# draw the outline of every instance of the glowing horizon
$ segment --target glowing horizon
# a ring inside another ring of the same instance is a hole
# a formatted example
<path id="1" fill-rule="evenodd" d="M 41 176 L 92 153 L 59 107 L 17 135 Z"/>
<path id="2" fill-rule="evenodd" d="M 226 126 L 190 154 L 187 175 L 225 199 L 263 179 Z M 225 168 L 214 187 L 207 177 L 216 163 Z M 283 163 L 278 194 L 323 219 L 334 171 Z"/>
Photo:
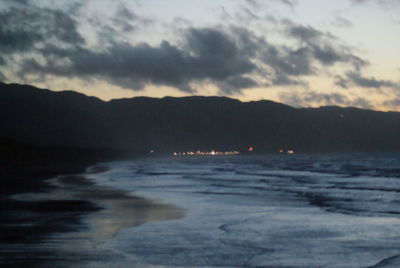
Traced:
<path id="1" fill-rule="evenodd" d="M 73 90 L 105 100 L 143 96 L 161 98 L 167 96 L 178 97 L 198 95 L 203 96 L 224 96 L 245 101 L 270 100 L 297 107 L 346 106 L 385 111 L 400 111 L 400 50 L 400 41 L 397 37 L 400 31 L 399 2 L 391 0 L 339 0 L 328 4 L 315 0 L 282 1 L 228 0 L 192 2 L 173 0 L 166 2 L 158 0 L 140 1 L 71 1 L 28 0 L 24 1 L 3 1 L 0 5 L 0 16 L 4 22 L 2 26 L 4 40 L 0 47 L 0 81 L 32 85 L 57 91 L 64 90 Z M 25 23 L 26 18 L 30 18 L 30 24 Z"/>

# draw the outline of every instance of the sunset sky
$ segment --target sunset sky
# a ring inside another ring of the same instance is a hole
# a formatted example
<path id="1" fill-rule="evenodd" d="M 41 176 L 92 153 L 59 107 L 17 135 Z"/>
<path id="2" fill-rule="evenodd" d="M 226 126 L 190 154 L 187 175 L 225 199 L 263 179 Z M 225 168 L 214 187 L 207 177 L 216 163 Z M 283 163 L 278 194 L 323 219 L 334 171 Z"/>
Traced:
<path id="1" fill-rule="evenodd" d="M 386 111 L 400 111 L 400 0 L 204 0 L 198 1 L 176 0 L 121 0 L 117 1 L 97 0 L 79 1 L 63 0 L 0 0 L 0 80 L 9 83 L 22 83 L 55 90 L 73 90 L 106 100 L 118 98 L 140 96 L 162 97 L 166 96 L 217 95 L 237 98 L 243 101 L 268 99 L 299 107 L 317 107 L 325 105 L 351 106 Z"/>

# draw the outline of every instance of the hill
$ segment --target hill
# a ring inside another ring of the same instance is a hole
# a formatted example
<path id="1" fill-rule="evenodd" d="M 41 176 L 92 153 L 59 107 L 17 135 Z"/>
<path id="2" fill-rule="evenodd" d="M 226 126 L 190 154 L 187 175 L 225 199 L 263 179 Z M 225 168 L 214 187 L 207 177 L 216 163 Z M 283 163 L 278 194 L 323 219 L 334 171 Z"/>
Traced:
<path id="1" fill-rule="evenodd" d="M 112 100 L 108 102 L 71 91 L 55 92 L 24 85 L 0 83 L 0 136 L 9 138 L 21 143 L 41 146 L 74 147 L 98 149 L 126 150 L 138 153 L 146 152 L 152 149 L 161 152 L 169 152 L 186 150 L 207 149 L 227 150 L 236 149 L 243 150 L 252 145 L 258 152 L 274 152 L 279 149 L 293 149 L 300 152 L 389 152 L 400 151 L 400 140 L 397 135 L 400 131 L 400 113 L 392 112 L 382 112 L 352 108 L 330 107 L 296 109 L 286 105 L 270 101 L 243 102 L 225 97 L 203 97 L 197 96 L 180 98 L 166 97 L 161 99 L 144 97 Z"/>

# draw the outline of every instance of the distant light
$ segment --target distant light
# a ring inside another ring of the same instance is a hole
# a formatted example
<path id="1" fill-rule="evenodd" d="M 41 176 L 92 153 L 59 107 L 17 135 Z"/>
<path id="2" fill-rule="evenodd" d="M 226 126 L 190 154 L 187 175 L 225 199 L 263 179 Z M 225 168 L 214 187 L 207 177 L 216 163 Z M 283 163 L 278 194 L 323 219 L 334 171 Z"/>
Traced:
<path id="1" fill-rule="evenodd" d="M 150 150 L 150 153 L 154 153 L 154 150 Z"/>
<path id="2" fill-rule="evenodd" d="M 279 149 L 278 151 L 279 153 L 283 153 L 285 151 L 283 149 Z"/>
<path id="3" fill-rule="evenodd" d="M 174 152 L 173 155 L 176 156 L 192 156 L 196 155 L 200 156 L 215 155 L 239 155 L 240 153 L 240 152 L 236 150 L 230 151 L 217 151 L 213 150 L 209 151 L 202 151 L 198 150 L 196 151 L 178 152 Z"/>
<path id="4" fill-rule="evenodd" d="M 255 149 L 253 147 L 249 147 L 248 150 L 250 152 L 251 152 Z"/>
<path id="5" fill-rule="evenodd" d="M 293 150 L 289 150 L 288 149 L 287 154 L 294 154 L 294 151 Z"/>

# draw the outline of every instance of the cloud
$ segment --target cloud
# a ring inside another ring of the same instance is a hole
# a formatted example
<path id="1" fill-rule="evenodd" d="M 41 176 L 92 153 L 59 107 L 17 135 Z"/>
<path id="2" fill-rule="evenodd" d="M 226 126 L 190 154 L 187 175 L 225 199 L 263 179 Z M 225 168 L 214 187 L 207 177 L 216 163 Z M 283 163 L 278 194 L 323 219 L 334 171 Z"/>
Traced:
<path id="1" fill-rule="evenodd" d="M 386 106 L 393 108 L 399 108 L 400 106 L 400 98 L 396 98 L 398 99 L 394 99 L 386 101 L 383 102 L 383 105 Z"/>
<path id="2" fill-rule="evenodd" d="M 243 89 L 252 88 L 260 86 L 256 81 L 248 77 L 239 76 L 235 76 L 228 79 L 224 81 L 219 82 L 218 84 L 220 93 L 229 95 L 233 93 L 240 93 Z"/>
<path id="3" fill-rule="evenodd" d="M 53 10 L 45 8 L 41 9 L 37 8 L 21 9 L 13 7 L 8 10 L 0 12 L 0 41 L 0 52 L 5 53 L 24 52 L 31 51 L 40 46 L 50 43 L 54 43 L 72 45 L 79 45 L 84 43 L 84 40 L 77 30 L 77 22 L 72 18 L 61 11 L 57 10 Z"/>
<path id="4" fill-rule="evenodd" d="M 371 102 L 364 98 L 359 97 L 355 99 L 350 103 L 350 106 L 353 106 L 368 109 L 374 109 L 374 105 Z"/>
<path id="5" fill-rule="evenodd" d="M 301 85 L 306 86 L 307 84 L 307 83 L 297 78 L 292 78 L 291 76 L 281 73 L 276 73 L 274 78 L 273 78 L 271 82 L 271 86 L 277 85 L 278 86 L 284 86 L 297 85 Z"/>
<path id="6" fill-rule="evenodd" d="M 87 19 L 90 24 L 91 24 L 93 32 L 97 33 L 98 42 L 102 44 L 103 47 L 108 44 L 123 42 L 126 42 L 134 37 L 134 33 L 145 28 L 153 23 L 153 20 L 139 15 L 130 9 L 124 4 L 120 3 L 116 8 L 115 14 L 111 14 L 110 18 L 104 18 L 104 16 L 94 15 Z"/>
<path id="7" fill-rule="evenodd" d="M 289 20 L 283 20 L 282 22 L 285 27 L 284 35 L 297 41 L 297 45 L 292 46 L 280 45 L 275 45 L 264 40 L 257 43 L 259 45 L 251 51 L 258 51 L 259 59 L 266 65 L 265 68 L 272 74 L 270 80 L 271 85 L 301 85 L 306 87 L 307 85 L 302 78 L 308 76 L 317 74 L 320 71 L 320 67 L 327 68 L 339 64 L 346 66 L 355 72 L 359 72 L 364 66 L 368 65 L 367 61 L 355 55 L 352 49 L 340 43 L 334 35 L 317 30 L 314 27 L 297 24 Z M 336 79 L 344 87 L 344 80 L 339 81 Z"/>
<path id="8" fill-rule="evenodd" d="M 121 3 L 116 13 L 112 19 L 112 21 L 117 28 L 114 32 L 114 33 L 119 32 L 121 31 L 125 33 L 129 33 L 133 31 L 138 27 L 140 26 L 140 25 L 152 23 L 150 19 L 144 18 L 138 15 Z"/>
<path id="9" fill-rule="evenodd" d="M 138 18 L 137 17 L 133 12 L 126 8 L 126 6 L 122 5 L 121 5 L 118 10 L 116 16 L 112 19 L 115 24 L 124 32 L 131 32 L 136 28 L 132 25 L 131 21 L 132 21 Z"/>
<path id="10" fill-rule="evenodd" d="M 350 0 L 351 3 L 356 4 L 366 4 L 371 2 L 375 2 L 386 7 L 389 7 L 400 6 L 400 4 L 398 0 Z"/>
<path id="11" fill-rule="evenodd" d="M 3 3 L 15 5 L 15 4 L 18 5 L 29 5 L 27 4 L 31 1 L 29 0 L 3 0 Z"/>
<path id="12" fill-rule="evenodd" d="M 47 75 L 52 75 L 85 79 L 95 78 L 105 80 L 110 83 L 134 90 L 141 90 L 148 85 L 167 85 L 189 93 L 196 92 L 192 85 L 210 82 L 218 86 L 221 93 L 228 94 L 239 92 L 243 89 L 261 86 L 281 86 L 298 85 L 308 87 L 303 77 L 316 74 L 319 68 L 318 63 L 324 66 L 330 66 L 340 63 L 349 64 L 358 70 L 366 62 L 352 54 L 350 49 L 339 45 L 331 34 L 322 32 L 310 26 L 299 25 L 285 20 L 286 34 L 298 42 L 298 46 L 290 46 L 274 44 L 243 27 L 238 26 L 197 28 L 189 26 L 179 31 L 179 41 L 173 43 L 164 39 L 159 45 L 151 45 L 145 42 L 139 43 L 132 43 L 119 39 L 117 33 L 134 31 L 133 23 L 141 19 L 125 6 L 121 5 L 112 19 L 112 24 L 99 24 L 99 38 L 103 45 L 96 49 L 87 47 L 85 41 L 77 30 L 77 22 L 61 11 L 48 9 L 35 11 L 42 16 L 37 16 L 33 22 L 42 25 L 46 19 L 52 21 L 54 26 L 40 31 L 26 27 L 16 20 L 13 33 L 16 37 L 7 37 L 13 44 L 9 45 L 10 49 L 17 49 L 19 44 L 24 45 L 20 49 L 33 51 L 42 57 L 29 57 L 22 60 L 19 65 L 19 74 L 23 79 L 35 75 L 44 79 Z M 21 10 L 12 9 L 7 12 L 21 15 Z M 7 28 L 11 23 L 5 23 Z"/>
<path id="13" fill-rule="evenodd" d="M 298 0 L 280 0 L 280 2 L 289 6 L 293 7 L 297 5 L 298 5 Z"/>
<path id="14" fill-rule="evenodd" d="M 58 66 L 51 62 L 43 64 L 31 59 L 24 62 L 22 74 L 43 73 L 64 76 L 97 77 L 106 79 L 110 82 L 124 87 L 139 90 L 148 84 L 165 85 L 172 86 L 186 92 L 194 92 L 189 83 L 207 80 L 233 86 L 232 90 L 244 88 L 256 84 L 252 79 L 240 77 L 256 70 L 256 65 L 252 63 L 248 54 L 240 52 L 245 48 L 239 46 L 239 42 L 235 42 L 233 37 L 227 33 L 210 28 L 190 28 L 185 32 L 182 47 L 164 41 L 158 46 L 154 46 L 144 43 L 134 45 L 126 43 L 115 43 L 99 52 L 81 48 L 65 50 L 54 47 L 47 47 L 42 53 L 46 55 L 65 59 L 70 63 Z"/>
<path id="15" fill-rule="evenodd" d="M 6 80 L 6 77 L 2 74 L 4 73 L 0 72 L 0 81 L 2 82 Z"/>
<path id="16" fill-rule="evenodd" d="M 364 88 L 368 88 L 379 89 L 385 87 L 396 90 L 400 90 L 400 83 L 389 80 L 378 79 L 374 77 L 365 77 L 361 72 L 357 71 L 350 71 L 346 72 L 344 76 L 340 75 L 336 75 L 334 78 L 335 85 L 336 85 L 342 88 L 347 89 L 352 86 L 356 86 Z"/>
<path id="17" fill-rule="evenodd" d="M 328 45 L 321 46 L 317 45 L 312 45 L 314 46 L 311 46 L 314 56 L 318 61 L 324 65 L 329 65 L 327 66 L 333 65 L 338 62 L 344 62 L 348 61 L 348 59 L 349 55 L 347 55 L 342 52 L 338 51 L 334 48 Z"/>
<path id="18" fill-rule="evenodd" d="M 400 86 L 396 83 L 388 80 L 380 80 L 373 77 L 369 77 L 369 78 L 363 76 L 359 73 L 355 72 L 348 72 L 347 75 L 348 80 L 352 82 L 354 84 L 361 87 L 368 88 L 374 88 L 378 89 L 382 87 L 398 87 Z"/>
<path id="19" fill-rule="evenodd" d="M 310 26 L 296 24 L 289 20 L 283 20 L 286 27 L 286 32 L 287 36 L 295 39 L 301 44 L 303 48 L 308 50 L 310 55 L 321 64 L 325 66 L 331 66 L 340 63 L 350 65 L 358 71 L 369 63 L 367 61 L 355 55 L 351 48 L 341 44 L 336 37 L 329 33 L 320 31 Z"/>
<path id="20" fill-rule="evenodd" d="M 309 43 L 325 35 L 321 32 L 322 31 L 317 30 L 310 26 L 306 26 L 298 24 L 294 24 L 294 23 L 288 20 L 284 20 L 286 21 L 282 21 L 286 24 L 287 28 L 287 34 L 290 36 L 300 40 L 306 43 Z"/>
<path id="21" fill-rule="evenodd" d="M 353 23 L 349 20 L 345 18 L 340 16 L 336 16 L 334 20 L 333 20 L 331 24 L 334 26 L 342 28 L 348 28 L 353 27 Z"/>
<path id="22" fill-rule="evenodd" d="M 311 104 L 317 105 L 332 106 L 350 106 L 368 109 L 375 108 L 369 101 L 364 98 L 358 97 L 351 99 L 344 95 L 339 93 L 323 93 L 312 91 L 306 91 L 301 93 L 297 92 L 292 92 L 280 95 L 281 100 L 288 104 L 292 105 L 296 107 L 305 107 Z"/>
<path id="23" fill-rule="evenodd" d="M 140 16 L 124 5 L 119 5 L 109 20 L 85 18 L 92 22 L 92 32 L 97 34 L 94 44 L 88 44 L 88 37 L 80 34 L 77 15 L 82 16 L 84 6 L 72 3 L 60 9 L 42 8 L 31 6 L 27 8 L 10 7 L 0 12 L 0 71 L 10 69 L 9 62 L 13 62 L 16 76 L 29 82 L 29 79 L 44 79 L 53 76 L 76 78 L 84 80 L 99 79 L 115 85 L 134 90 L 140 90 L 149 85 L 163 85 L 173 87 L 184 92 L 193 93 L 199 84 L 210 83 L 218 87 L 221 94 L 230 94 L 239 93 L 244 89 L 264 86 L 290 86 L 295 85 L 307 88 L 306 78 L 338 64 L 346 65 L 349 71 L 345 76 L 333 75 L 336 84 L 344 88 L 354 84 L 371 87 L 380 83 L 384 86 L 395 85 L 390 82 L 364 78 L 361 69 L 369 63 L 356 55 L 352 49 L 344 45 L 333 35 L 310 26 L 295 23 L 289 20 L 279 21 L 284 28 L 283 36 L 291 42 L 278 43 L 237 24 L 222 25 L 205 27 L 196 27 L 189 23 L 180 24 L 173 40 L 163 39 L 158 43 L 138 42 L 125 37 L 130 36 L 139 28 L 153 22 Z M 256 7 L 259 3 L 253 0 L 247 0 L 248 6 Z M 247 10 L 248 16 L 257 17 L 257 13 Z M 288 5 L 296 5 L 296 1 L 281 1 Z M 329 103 L 329 98 L 325 95 L 325 101 Z M 29 24 L 25 23 L 29 18 Z"/>
<path id="24" fill-rule="evenodd" d="M 348 98 L 343 95 L 338 93 L 326 94 L 328 93 L 319 93 L 312 91 L 307 91 L 300 93 L 296 92 L 292 92 L 280 95 L 281 100 L 286 103 L 292 105 L 296 107 L 304 107 L 310 105 L 310 103 L 316 103 L 318 104 L 322 102 L 325 105 L 342 105 L 348 102 Z"/>
<path id="25" fill-rule="evenodd" d="M 295 76 L 313 74 L 313 69 L 311 61 L 312 60 L 310 52 L 307 48 L 293 49 L 287 47 L 279 48 L 272 45 L 268 45 L 264 50 L 261 55 L 261 60 L 275 70 L 275 74 Z"/>
<path id="26" fill-rule="evenodd" d="M 355 4 L 363 4 L 369 2 L 369 0 L 351 0 L 349 1 Z"/>
<path id="27" fill-rule="evenodd" d="M 332 94 L 323 93 L 309 92 L 303 96 L 304 100 L 304 101 L 308 103 L 311 102 L 322 102 L 326 104 L 324 105 L 342 105 L 347 103 L 348 101 L 347 97 L 341 94 L 337 93 L 330 93 Z"/>
<path id="28" fill-rule="evenodd" d="M 274 2 L 272 3 L 278 2 L 281 4 L 288 5 L 286 6 L 293 7 L 299 4 L 299 1 L 297 0 L 277 0 L 279 1 L 274 0 L 270 0 L 270 2 Z M 257 0 L 244 0 L 248 6 L 252 7 L 250 8 L 259 9 L 261 6 L 261 2 Z"/>
<path id="29" fill-rule="evenodd" d="M 339 75 L 335 75 L 334 80 L 335 85 L 336 85 L 342 88 L 347 89 L 349 86 L 349 81 L 345 78 Z"/>
<path id="30" fill-rule="evenodd" d="M 254 8 L 258 8 L 260 7 L 260 3 L 256 0 L 244 0 L 250 7 Z"/>

